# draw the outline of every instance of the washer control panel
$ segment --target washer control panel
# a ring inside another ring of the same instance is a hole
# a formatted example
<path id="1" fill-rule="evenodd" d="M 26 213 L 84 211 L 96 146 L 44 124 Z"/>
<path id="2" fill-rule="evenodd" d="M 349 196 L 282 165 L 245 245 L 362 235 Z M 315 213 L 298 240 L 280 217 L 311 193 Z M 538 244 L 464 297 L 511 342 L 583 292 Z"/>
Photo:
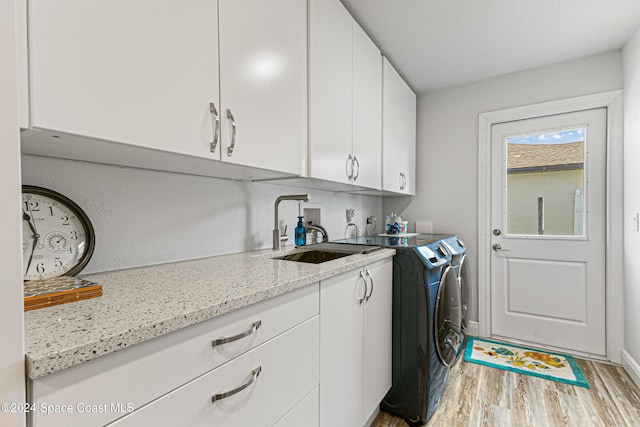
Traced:
<path id="1" fill-rule="evenodd" d="M 428 269 L 432 269 L 447 264 L 450 260 L 450 256 L 445 248 L 438 242 L 432 244 L 424 246 L 420 246 L 413 248 L 421 257 L 425 263 Z"/>

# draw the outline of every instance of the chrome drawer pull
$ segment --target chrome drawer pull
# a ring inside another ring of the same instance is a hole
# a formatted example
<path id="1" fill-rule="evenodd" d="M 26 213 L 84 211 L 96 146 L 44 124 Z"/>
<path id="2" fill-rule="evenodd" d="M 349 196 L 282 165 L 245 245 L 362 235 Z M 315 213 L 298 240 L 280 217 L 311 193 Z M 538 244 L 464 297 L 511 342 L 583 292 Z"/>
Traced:
<path id="1" fill-rule="evenodd" d="M 235 394 L 245 389 L 255 382 L 261 372 L 261 365 L 252 371 L 251 376 L 248 381 L 236 388 L 230 391 L 222 393 L 216 394 L 212 397 L 212 403 L 213 403 L 219 400 L 222 400 Z"/>
<path id="2" fill-rule="evenodd" d="M 261 325 L 261 321 L 260 320 L 253 323 L 251 327 L 246 331 L 234 336 L 228 337 L 219 338 L 212 341 L 212 345 L 213 347 L 231 342 L 241 339 L 254 333 L 258 330 Z"/>
<path id="3" fill-rule="evenodd" d="M 210 151 L 215 152 L 218 142 L 220 121 L 218 113 L 214 103 L 210 103 L 210 112 L 213 116 L 214 126 L 213 133 L 214 131 L 213 140 L 210 144 Z"/>

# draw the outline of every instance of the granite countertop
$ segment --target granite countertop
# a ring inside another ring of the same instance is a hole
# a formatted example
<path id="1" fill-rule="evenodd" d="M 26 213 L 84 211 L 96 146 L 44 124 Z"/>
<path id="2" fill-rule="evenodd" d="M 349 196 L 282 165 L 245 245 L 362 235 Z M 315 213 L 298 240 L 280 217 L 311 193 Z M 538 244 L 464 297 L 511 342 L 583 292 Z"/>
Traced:
<path id="1" fill-rule="evenodd" d="M 232 254 L 89 275 L 82 277 L 101 284 L 104 292 L 101 297 L 25 312 L 25 344 L 27 376 L 36 379 L 93 359 L 241 308 L 394 255 L 394 249 L 383 249 L 367 254 L 356 254 L 320 264 L 310 264 L 270 259 L 275 254 L 270 250 Z M 289 249 L 280 252 L 287 253 L 293 251 Z"/>

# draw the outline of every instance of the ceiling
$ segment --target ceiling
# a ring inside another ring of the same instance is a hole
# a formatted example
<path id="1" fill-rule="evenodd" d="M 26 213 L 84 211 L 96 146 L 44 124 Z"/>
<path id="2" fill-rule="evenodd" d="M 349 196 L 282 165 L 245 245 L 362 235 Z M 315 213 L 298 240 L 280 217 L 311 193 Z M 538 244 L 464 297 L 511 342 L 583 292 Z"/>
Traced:
<path id="1" fill-rule="evenodd" d="M 620 48 L 640 24 L 640 0 L 341 0 L 398 71 L 417 93 L 429 92 L 510 73 L 592 55 Z"/>

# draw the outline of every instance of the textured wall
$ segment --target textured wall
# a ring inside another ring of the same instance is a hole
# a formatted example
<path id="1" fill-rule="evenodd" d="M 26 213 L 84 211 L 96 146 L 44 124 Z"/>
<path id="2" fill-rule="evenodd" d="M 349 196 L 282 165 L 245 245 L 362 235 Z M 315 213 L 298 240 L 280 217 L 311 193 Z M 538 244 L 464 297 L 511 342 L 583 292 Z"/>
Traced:
<path id="1" fill-rule="evenodd" d="M 309 193 L 312 201 L 306 207 L 321 207 L 322 224 L 327 228 L 331 239 L 344 238 L 347 208 L 355 209 L 354 221 L 362 234 L 367 215 L 381 216 L 381 197 L 364 196 L 288 187 L 264 183 L 253 183 L 130 168 L 76 161 L 24 155 L 22 159 L 23 184 L 42 186 L 59 192 L 69 197 L 81 206 L 89 216 L 96 231 L 96 247 L 94 255 L 84 272 L 102 271 L 272 247 L 273 214 L 275 200 L 279 195 Z M 281 227 L 288 225 L 289 245 L 293 244 L 293 231 L 297 222 L 298 202 L 285 201 L 280 204 Z"/>

